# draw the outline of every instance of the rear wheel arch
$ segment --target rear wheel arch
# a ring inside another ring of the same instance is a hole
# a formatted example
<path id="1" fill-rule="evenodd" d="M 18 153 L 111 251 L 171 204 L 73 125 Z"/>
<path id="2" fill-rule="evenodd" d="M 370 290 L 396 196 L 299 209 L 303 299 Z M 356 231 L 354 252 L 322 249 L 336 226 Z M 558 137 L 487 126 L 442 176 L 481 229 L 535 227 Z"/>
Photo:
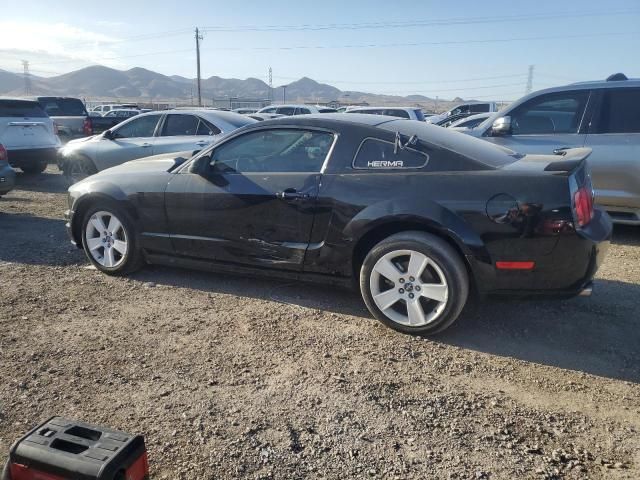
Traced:
<path id="1" fill-rule="evenodd" d="M 427 233 L 435 236 L 443 240 L 451 246 L 458 253 L 466 268 L 473 288 L 473 273 L 467 257 L 468 252 L 462 241 L 434 224 L 412 220 L 407 221 L 390 221 L 376 226 L 369 230 L 359 238 L 353 250 L 352 258 L 353 278 L 358 279 L 362 264 L 367 255 L 378 243 L 391 236 L 398 233 L 414 231 Z"/>

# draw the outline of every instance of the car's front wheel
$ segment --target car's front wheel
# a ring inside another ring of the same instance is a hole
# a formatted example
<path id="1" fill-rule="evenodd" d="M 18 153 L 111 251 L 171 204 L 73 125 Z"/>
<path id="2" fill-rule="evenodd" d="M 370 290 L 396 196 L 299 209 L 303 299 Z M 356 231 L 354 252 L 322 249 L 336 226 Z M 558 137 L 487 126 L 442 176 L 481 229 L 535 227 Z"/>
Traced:
<path id="1" fill-rule="evenodd" d="M 70 158 L 63 163 L 63 171 L 69 185 L 72 185 L 98 172 L 91 160 L 83 156 L 80 156 L 75 158 Z"/>
<path id="2" fill-rule="evenodd" d="M 94 266 L 105 273 L 114 275 L 130 273 L 140 268 L 144 262 L 142 254 L 138 246 L 134 225 L 129 216 L 125 211 L 113 204 L 105 202 L 104 204 L 95 205 L 88 210 L 84 216 L 82 224 L 82 242 L 86 255 Z"/>
<path id="3" fill-rule="evenodd" d="M 410 231 L 392 235 L 374 246 L 367 255 L 362 265 L 360 273 L 360 289 L 367 307 L 376 318 L 389 327 L 405 333 L 429 335 L 440 332 L 449 326 L 457 319 L 467 300 L 469 288 L 469 279 L 464 263 L 457 251 L 441 238 L 424 232 Z"/>

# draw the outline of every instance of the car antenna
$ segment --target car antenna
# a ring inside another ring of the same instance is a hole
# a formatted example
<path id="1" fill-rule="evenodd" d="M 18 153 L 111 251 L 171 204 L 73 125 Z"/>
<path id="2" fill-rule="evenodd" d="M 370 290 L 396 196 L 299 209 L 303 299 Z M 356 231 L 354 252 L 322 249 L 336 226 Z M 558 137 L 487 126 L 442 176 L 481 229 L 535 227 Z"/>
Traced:
<path id="1" fill-rule="evenodd" d="M 416 145 L 418 140 L 417 134 L 412 135 L 403 145 L 401 135 L 397 130 L 396 134 L 394 146 L 394 154 L 398 154 L 398 149 L 403 150 L 409 146 Z"/>

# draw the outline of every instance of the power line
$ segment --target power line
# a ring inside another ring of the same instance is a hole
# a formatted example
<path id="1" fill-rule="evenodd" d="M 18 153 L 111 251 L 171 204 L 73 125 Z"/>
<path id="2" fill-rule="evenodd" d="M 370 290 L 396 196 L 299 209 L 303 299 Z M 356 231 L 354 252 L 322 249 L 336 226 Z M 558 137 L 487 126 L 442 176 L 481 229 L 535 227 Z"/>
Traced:
<path id="1" fill-rule="evenodd" d="M 522 86 L 522 83 L 511 83 L 509 84 L 490 85 L 478 86 L 474 86 L 457 88 L 449 89 L 440 89 L 440 88 L 428 90 L 398 90 L 382 91 L 378 91 L 378 93 L 386 93 L 390 92 L 401 93 L 423 93 L 432 91 L 436 90 L 438 92 L 459 92 L 481 90 L 495 88 L 509 87 L 518 86 Z"/>
<path id="2" fill-rule="evenodd" d="M 113 57 L 103 57 L 99 60 L 117 60 L 127 58 L 143 57 L 155 55 L 161 55 L 177 53 L 192 52 L 192 48 L 188 48 L 190 49 L 185 49 L 165 51 L 157 51 L 139 54 L 119 56 Z M 86 60 L 78 59 L 71 59 L 67 60 L 48 62 L 38 62 L 38 64 L 43 65 L 59 64 L 68 63 L 82 62 L 91 64 L 95 64 Z"/>
<path id="3" fill-rule="evenodd" d="M 611 32 L 565 35 L 536 36 L 526 37 L 498 38 L 494 39 L 472 40 L 428 42 L 395 43 L 381 44 L 357 44 L 335 45 L 307 45 L 291 46 L 269 47 L 214 47 L 208 50 L 223 51 L 233 51 L 254 50 L 258 51 L 275 50 L 303 50 L 326 49 L 349 49 L 372 48 L 388 48 L 407 47 L 430 46 L 459 45 L 498 43 L 521 41 L 550 40 L 565 39 L 588 38 L 610 36 L 618 36 L 639 35 L 640 31 L 636 32 Z"/>
<path id="4" fill-rule="evenodd" d="M 384 81 L 364 81 L 360 82 L 356 81 L 318 79 L 317 82 L 328 83 L 353 84 L 369 84 L 373 85 L 384 84 L 390 84 L 394 85 L 405 84 L 425 84 L 458 83 L 462 83 L 480 80 L 491 80 L 509 78 L 517 78 L 527 76 L 523 73 L 518 74 L 514 74 L 485 77 L 478 77 L 462 79 L 425 80 L 415 81 L 400 81 L 396 82 Z M 285 80 L 298 80 L 302 77 L 295 77 L 275 76 L 273 77 Z"/>
<path id="5" fill-rule="evenodd" d="M 347 30 L 423 27 L 444 26 L 471 24 L 534 21 L 548 20 L 558 18 L 562 19 L 601 16 L 631 15 L 640 14 L 640 9 L 624 9 L 622 10 L 606 10 L 577 12 L 573 11 L 536 14 L 524 14 L 501 16 L 471 17 L 460 17 L 435 20 L 423 20 L 380 22 L 350 23 L 315 24 L 273 25 L 238 25 L 234 26 L 222 25 L 217 25 L 202 27 L 202 31 L 231 32 L 262 31 L 271 32 L 275 31 L 282 32 L 290 31 Z"/>

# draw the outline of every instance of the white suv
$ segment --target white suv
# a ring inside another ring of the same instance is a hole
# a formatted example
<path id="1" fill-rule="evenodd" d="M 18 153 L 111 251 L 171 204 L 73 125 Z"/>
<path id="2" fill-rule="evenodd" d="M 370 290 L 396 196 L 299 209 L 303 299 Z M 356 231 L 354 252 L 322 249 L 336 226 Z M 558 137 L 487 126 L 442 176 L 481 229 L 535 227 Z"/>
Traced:
<path id="1" fill-rule="evenodd" d="M 61 144 L 55 130 L 54 123 L 37 101 L 11 98 L 0 98 L 0 143 L 4 144 L 8 154 L 10 165 L 21 169 L 26 173 L 40 173 L 46 169 L 47 163 L 55 162 L 58 150 Z"/>
<path id="2" fill-rule="evenodd" d="M 420 108 L 394 107 L 354 107 L 346 109 L 345 113 L 349 113 L 370 114 L 390 116 L 420 121 L 425 121 L 424 114 Z"/>

